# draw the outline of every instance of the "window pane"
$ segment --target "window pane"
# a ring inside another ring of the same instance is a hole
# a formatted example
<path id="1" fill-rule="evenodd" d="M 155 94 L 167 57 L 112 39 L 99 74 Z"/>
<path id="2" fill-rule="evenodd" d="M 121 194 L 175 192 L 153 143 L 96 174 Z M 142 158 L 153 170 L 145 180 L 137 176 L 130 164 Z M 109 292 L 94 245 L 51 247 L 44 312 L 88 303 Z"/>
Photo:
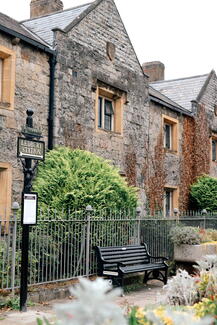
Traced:
<path id="1" fill-rule="evenodd" d="M 105 115 L 112 115 L 114 114 L 113 105 L 112 101 L 105 99 Z"/>
<path id="2" fill-rule="evenodd" d="M 105 115 L 104 118 L 104 127 L 106 130 L 110 130 L 111 132 L 112 128 L 112 115 Z"/>
<path id="3" fill-rule="evenodd" d="M 166 217 L 168 217 L 172 216 L 173 204 L 173 195 L 174 191 L 173 190 L 168 188 L 164 192 L 164 212 Z"/>
<path id="4" fill-rule="evenodd" d="M 100 96 L 98 99 L 98 127 L 101 128 L 102 128 L 102 99 Z"/>
<path id="5" fill-rule="evenodd" d="M 217 160 L 216 157 L 217 159 L 216 154 L 216 149 L 217 141 L 213 140 L 212 141 L 212 161 L 216 161 Z"/>
<path id="6" fill-rule="evenodd" d="M 165 124 L 164 127 L 164 132 L 165 132 L 164 136 L 165 148 L 170 149 L 171 149 L 171 125 L 167 124 Z"/>

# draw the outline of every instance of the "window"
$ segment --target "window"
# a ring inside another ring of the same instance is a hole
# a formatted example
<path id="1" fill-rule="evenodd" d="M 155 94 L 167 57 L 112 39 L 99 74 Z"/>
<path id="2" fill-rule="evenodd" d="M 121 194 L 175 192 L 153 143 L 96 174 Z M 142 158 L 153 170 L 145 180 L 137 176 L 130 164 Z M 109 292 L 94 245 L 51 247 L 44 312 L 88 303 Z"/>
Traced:
<path id="1" fill-rule="evenodd" d="M 178 120 L 175 119 L 168 116 L 164 116 L 163 114 L 163 128 L 164 144 L 164 148 L 171 151 L 176 152 L 178 151 Z"/>
<path id="2" fill-rule="evenodd" d="M 0 102 L 2 102 L 2 101 L 3 97 L 2 99 L 3 89 L 3 59 L 0 58 Z"/>
<path id="3" fill-rule="evenodd" d="M 166 217 L 170 217 L 172 213 L 173 209 L 172 201 L 173 193 L 171 189 L 165 189 L 164 194 L 164 213 Z"/>
<path id="4" fill-rule="evenodd" d="M 168 149 L 172 149 L 172 125 L 168 124 L 164 124 L 164 147 Z"/>
<path id="5" fill-rule="evenodd" d="M 174 208 L 178 208 L 178 188 L 173 186 L 169 187 L 169 186 L 164 188 L 164 215 L 165 217 L 169 217 L 173 216 L 173 214 Z"/>
<path id="6" fill-rule="evenodd" d="M 217 161 L 217 140 L 213 139 L 212 140 L 212 161 Z"/>
<path id="7" fill-rule="evenodd" d="M 99 96 L 98 101 L 98 128 L 105 129 L 103 130 L 113 131 L 114 127 L 114 103 L 112 100 Z"/>
<path id="8" fill-rule="evenodd" d="M 104 87 L 97 87 L 96 110 L 96 130 L 99 132 L 103 132 L 107 131 L 116 133 L 122 135 L 123 131 L 123 110 L 124 96 L 123 92 L 117 90 Z"/>
<path id="9" fill-rule="evenodd" d="M 15 52 L 5 47 L 0 45 L 0 108 L 13 109 L 14 104 L 15 82 Z"/>
<path id="10" fill-rule="evenodd" d="M 7 163 L 1 163 L 0 161 L 0 217 L 4 219 L 5 217 L 8 218 L 10 214 L 11 202 L 11 188 L 12 180 L 11 165 Z"/>

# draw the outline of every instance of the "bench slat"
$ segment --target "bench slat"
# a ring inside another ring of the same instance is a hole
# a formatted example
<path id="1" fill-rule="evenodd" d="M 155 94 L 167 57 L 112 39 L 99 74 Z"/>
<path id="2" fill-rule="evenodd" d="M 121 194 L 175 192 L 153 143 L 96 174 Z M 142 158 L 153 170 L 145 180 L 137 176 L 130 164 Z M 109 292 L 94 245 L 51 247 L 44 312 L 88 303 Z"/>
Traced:
<path id="1" fill-rule="evenodd" d="M 121 255 L 136 254 L 146 254 L 146 255 L 148 254 L 146 250 L 145 252 L 144 248 L 143 250 L 138 250 L 132 251 L 134 250 L 119 251 L 111 252 L 113 251 L 109 252 L 111 251 L 107 252 L 103 252 L 100 254 L 104 257 L 109 256 L 113 256 L 121 254 Z"/>
<path id="2" fill-rule="evenodd" d="M 133 254 L 132 253 L 128 254 L 119 254 L 121 253 L 114 255 L 102 255 L 102 257 L 106 260 L 122 258 L 140 257 L 143 258 L 149 258 L 149 257 L 145 252 L 141 253 L 143 252 L 139 253 Z"/>
<path id="3" fill-rule="evenodd" d="M 115 251 L 122 251 L 130 249 L 131 250 L 139 249 L 141 250 L 145 249 L 145 246 L 140 246 L 136 245 L 138 246 L 122 246 L 106 247 L 99 247 L 99 248 L 101 252 L 112 251 L 110 252 Z"/>

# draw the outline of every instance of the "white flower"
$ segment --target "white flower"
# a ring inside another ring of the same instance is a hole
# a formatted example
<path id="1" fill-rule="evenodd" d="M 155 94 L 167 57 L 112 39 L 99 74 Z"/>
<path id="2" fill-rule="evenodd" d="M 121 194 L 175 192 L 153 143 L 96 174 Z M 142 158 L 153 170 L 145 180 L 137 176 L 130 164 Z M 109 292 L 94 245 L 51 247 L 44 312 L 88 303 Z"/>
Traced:
<path id="1" fill-rule="evenodd" d="M 177 305 L 191 305 L 195 303 L 197 296 L 197 290 L 195 282 L 195 278 L 191 277 L 186 270 L 177 270 L 177 275 L 168 280 L 168 283 L 162 288 L 165 290 L 165 294 L 162 302 L 166 304 Z"/>
<path id="2" fill-rule="evenodd" d="M 88 279 L 80 278 L 80 284 L 75 287 L 70 289 L 71 294 L 78 298 L 73 302 L 68 304 L 55 306 L 56 311 L 58 320 L 58 325 L 127 325 L 126 319 L 124 318 L 122 310 L 116 304 L 112 302 L 113 299 L 121 294 L 121 290 L 117 289 L 111 290 L 111 286 L 108 281 L 101 279 L 100 278 L 94 281 L 86 280 Z"/>

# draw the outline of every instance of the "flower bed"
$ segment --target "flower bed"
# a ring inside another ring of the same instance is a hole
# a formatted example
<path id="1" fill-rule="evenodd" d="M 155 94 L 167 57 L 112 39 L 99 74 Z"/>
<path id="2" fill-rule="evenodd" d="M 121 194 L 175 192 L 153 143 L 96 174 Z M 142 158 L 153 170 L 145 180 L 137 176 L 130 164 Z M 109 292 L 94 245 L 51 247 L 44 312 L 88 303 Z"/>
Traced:
<path id="1" fill-rule="evenodd" d="M 68 305 L 57 305 L 56 309 L 57 313 L 57 325 L 186 325 L 217 325 L 217 257 L 210 255 L 198 262 L 199 275 L 195 277 L 190 276 L 186 271 L 179 270 L 176 276 L 169 280 L 167 285 L 163 287 L 165 291 L 164 299 L 159 306 L 146 309 L 135 307 L 131 308 L 128 314 L 111 301 L 120 294 L 120 289 L 111 290 L 109 282 L 98 278 L 96 281 L 89 281 L 85 279 L 80 279 L 80 285 L 71 290 L 72 294 L 78 299 Z M 42 321 L 38 319 L 38 325 L 43 325 Z"/>

